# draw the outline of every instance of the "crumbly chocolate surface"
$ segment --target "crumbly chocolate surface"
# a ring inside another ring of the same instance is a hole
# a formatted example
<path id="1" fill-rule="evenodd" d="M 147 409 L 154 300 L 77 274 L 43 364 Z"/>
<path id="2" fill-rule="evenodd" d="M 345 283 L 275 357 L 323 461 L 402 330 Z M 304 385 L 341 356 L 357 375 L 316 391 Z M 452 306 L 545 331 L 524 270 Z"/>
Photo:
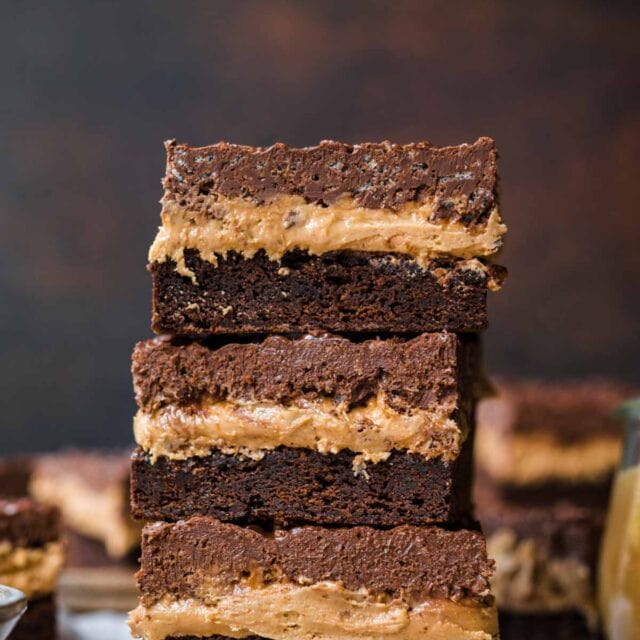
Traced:
<path id="1" fill-rule="evenodd" d="M 570 443 L 598 435 L 609 435 L 613 438 L 620 438 L 623 432 L 623 424 L 613 416 L 614 410 L 625 400 L 637 394 L 638 390 L 617 381 L 604 379 L 583 379 L 558 382 L 526 381 L 501 381 L 498 385 L 498 395 L 482 402 L 478 412 L 479 421 L 505 434 L 512 433 L 516 434 L 545 433 L 551 434 L 557 441 Z"/>
<path id="2" fill-rule="evenodd" d="M 411 408 L 450 411 L 455 417 L 471 410 L 473 392 L 472 385 L 477 367 L 478 343 L 473 337 L 463 338 L 451 333 L 422 334 L 408 341 L 395 338 L 357 342 L 335 336 L 306 337 L 297 339 L 270 337 L 261 342 L 227 344 L 179 341 L 161 338 L 139 343 L 134 350 L 132 369 L 137 402 L 142 409 L 149 411 L 171 404 L 188 405 L 206 399 L 223 400 L 227 398 L 260 399 L 286 403 L 302 398 L 309 400 L 330 397 L 351 407 L 361 405 L 381 391 L 385 393 L 387 403 L 395 410 L 404 411 Z"/>
<path id="3" fill-rule="evenodd" d="M 60 536 L 60 520 L 58 510 L 52 507 L 38 503 L 28 498 L 18 498 L 16 499 L 0 499 L 0 542 L 5 541 L 16 547 L 40 547 L 57 540 Z"/>
<path id="4" fill-rule="evenodd" d="M 474 143 L 451 147 L 437 147 L 427 142 L 402 145 L 386 142 L 351 145 L 325 140 L 315 147 L 293 148 L 281 143 L 265 148 L 236 145 L 224 142 L 204 147 L 192 147 L 172 141 L 166 142 L 167 166 L 164 181 L 165 197 L 196 208 L 200 197 L 213 194 L 231 198 L 244 198 L 262 204 L 277 194 L 299 195 L 309 202 L 328 204 L 345 195 L 351 196 L 360 207 L 396 209 L 406 203 L 434 199 L 438 202 L 433 219 L 459 222 L 469 227 L 480 225 L 485 221 L 496 202 L 497 170 L 497 154 L 493 140 L 481 137 Z M 463 198 L 466 205 L 462 211 L 454 204 Z"/>
<path id="5" fill-rule="evenodd" d="M 432 597 L 485 602 L 488 598 L 492 562 L 487 560 L 483 534 L 468 530 L 450 531 L 433 527 L 400 526 L 386 531 L 365 527 L 337 528 L 303 527 L 266 534 L 256 530 L 222 523 L 210 517 L 197 516 L 174 524 L 158 523 L 146 526 L 143 532 L 141 568 L 137 575 L 143 603 L 152 602 L 167 593 L 176 597 L 195 597 L 202 580 L 211 575 L 231 585 L 249 574 L 264 582 L 278 580 L 281 574 L 290 580 L 307 584 L 326 580 L 340 582 L 349 590 L 365 588 L 375 593 L 401 598 L 413 603 Z"/>
<path id="6" fill-rule="evenodd" d="M 197 250 L 185 250 L 185 264 L 195 275 L 195 281 L 177 271 L 173 261 L 150 264 L 153 287 L 152 328 L 158 333 L 189 335 L 304 332 L 314 330 L 342 332 L 431 332 L 445 330 L 457 332 L 478 332 L 487 327 L 487 288 L 499 285 L 506 273 L 502 267 L 469 268 L 469 261 L 435 260 L 425 269 L 409 257 L 399 254 L 380 254 L 355 251 L 337 251 L 315 256 L 298 250 L 287 253 L 280 261 L 270 260 L 262 250 L 249 259 L 235 252 L 219 257 L 216 265 L 202 259 Z"/>
<path id="7" fill-rule="evenodd" d="M 205 458 L 191 458 L 181 461 L 160 458 L 155 463 L 140 449 L 132 457 L 132 508 L 134 517 L 146 520 L 176 520 L 200 514 L 210 515 L 224 521 L 246 524 L 265 522 L 283 525 L 302 522 L 330 525 L 356 525 L 393 526 L 402 524 L 467 523 L 471 522 L 470 493 L 470 458 L 471 444 L 469 440 L 458 459 L 450 465 L 438 460 L 426 460 L 418 455 L 395 452 L 386 460 L 366 465 L 364 471 L 354 475 L 353 465 L 354 454 L 345 450 L 337 454 L 325 454 L 305 449 L 280 448 L 266 453 L 261 460 L 216 452 Z"/>
<path id="8" fill-rule="evenodd" d="M 50 595 L 29 602 L 27 610 L 19 621 L 9 636 L 11 640 L 56 640 L 60 637 L 57 631 L 57 611 L 54 596 Z"/>

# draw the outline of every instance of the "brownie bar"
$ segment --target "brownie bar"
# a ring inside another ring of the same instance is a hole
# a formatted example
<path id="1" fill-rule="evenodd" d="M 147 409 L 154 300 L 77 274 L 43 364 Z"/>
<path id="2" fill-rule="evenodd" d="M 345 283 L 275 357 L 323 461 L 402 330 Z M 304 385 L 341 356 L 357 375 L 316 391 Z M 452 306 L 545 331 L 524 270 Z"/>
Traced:
<path id="1" fill-rule="evenodd" d="M 35 600 L 29 601 L 27 610 L 19 621 L 9 637 L 9 640 L 56 640 L 59 636 L 57 630 L 57 612 L 54 596 L 50 595 Z"/>
<path id="2" fill-rule="evenodd" d="M 59 508 L 66 526 L 83 536 L 97 540 L 104 545 L 109 556 L 115 559 L 125 559 L 139 544 L 139 526 L 132 521 L 129 514 L 129 469 L 130 451 L 118 451 L 112 452 L 68 450 L 57 453 L 41 456 L 35 465 L 30 484 L 31 493 L 40 501 Z"/>
<path id="3" fill-rule="evenodd" d="M 22 456 L 0 458 L 0 496 L 5 498 L 9 497 L 14 498 L 28 496 L 28 487 L 35 459 L 33 456 Z"/>
<path id="4" fill-rule="evenodd" d="M 432 527 L 403 526 L 387 530 L 359 527 L 342 528 L 302 527 L 268 532 L 221 523 L 211 517 L 197 516 L 174 524 L 158 523 L 147 526 L 143 533 L 141 567 L 137 577 L 141 595 L 139 607 L 130 615 L 133 634 L 153 638 L 180 636 L 210 637 L 230 635 L 256 637 L 279 637 L 295 621 L 297 638 L 377 637 L 382 634 L 400 638 L 440 638 L 451 632 L 455 637 L 489 640 L 497 635 L 496 613 L 487 590 L 493 564 L 487 559 L 482 534 L 471 530 L 448 531 Z"/>
<path id="5" fill-rule="evenodd" d="M 476 261 L 434 260 L 425 269 L 409 257 L 398 254 L 378 254 L 359 251 L 340 251 L 311 256 L 305 251 L 289 251 L 278 261 L 270 260 L 263 251 L 249 258 L 234 252 L 218 256 L 216 265 L 201 258 L 197 250 L 187 250 L 184 257 L 187 268 L 194 274 L 194 278 L 178 273 L 174 261 L 154 262 L 150 265 L 153 287 L 153 306 L 152 329 L 158 333 L 202 336 L 210 334 L 293 333 L 321 330 L 337 332 L 382 332 L 415 333 L 447 330 L 455 332 L 479 332 L 487 327 L 487 289 L 496 289 L 504 278 L 505 270 L 496 266 L 485 267 Z"/>
<path id="6" fill-rule="evenodd" d="M 216 452 L 204 458 L 173 460 L 161 457 L 155 463 L 140 449 L 132 458 L 132 509 L 134 517 L 149 520 L 176 520 L 199 514 L 211 515 L 223 521 L 240 523 L 271 522 L 282 524 L 305 522 L 318 524 L 394 526 L 402 524 L 469 523 L 471 518 L 470 497 L 470 442 L 463 454 L 452 464 L 407 453 L 393 452 L 387 460 L 367 465 L 358 475 L 353 472 L 353 453 L 324 454 L 306 449 L 281 448 L 268 452 L 259 460 Z"/>

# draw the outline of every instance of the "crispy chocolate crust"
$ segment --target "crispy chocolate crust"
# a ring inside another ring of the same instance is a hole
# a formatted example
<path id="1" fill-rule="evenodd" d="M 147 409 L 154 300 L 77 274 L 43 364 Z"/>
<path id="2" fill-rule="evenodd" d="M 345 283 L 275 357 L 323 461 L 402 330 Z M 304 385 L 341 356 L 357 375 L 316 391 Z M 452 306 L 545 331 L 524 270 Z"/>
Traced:
<path id="1" fill-rule="evenodd" d="M 486 602 L 489 598 L 489 579 L 492 573 L 492 562 L 487 559 L 484 538 L 479 532 L 468 530 L 450 531 L 433 527 L 400 526 L 386 531 L 365 527 L 340 528 L 304 527 L 265 534 L 253 529 L 222 523 L 208 516 L 197 516 L 174 524 L 155 523 L 143 529 L 141 568 L 137 575 L 143 601 L 152 602 L 166 594 L 178 597 L 195 597 L 203 577 L 216 575 L 216 579 L 233 584 L 252 574 L 265 581 L 277 580 L 281 574 L 295 582 L 313 583 L 327 580 L 341 582 L 347 589 L 357 590 L 363 587 L 377 594 L 385 594 L 415 603 L 430 597 Z"/>
<path id="2" fill-rule="evenodd" d="M 201 259 L 198 250 L 185 250 L 185 264 L 195 275 L 196 281 L 178 273 L 174 261 L 154 262 L 148 267 L 152 275 L 152 327 L 155 332 L 188 335 L 304 332 L 314 330 L 342 332 L 429 332 L 445 330 L 457 332 L 479 332 L 487 327 L 487 289 L 491 281 L 501 282 L 506 272 L 502 267 L 488 266 L 487 271 L 465 268 L 466 261 L 434 260 L 428 268 L 423 268 L 410 258 L 400 254 L 381 254 L 353 251 L 337 251 L 315 256 L 299 250 L 287 253 L 280 262 L 270 260 L 262 250 L 249 259 L 234 252 L 219 257 L 217 265 Z"/>
<path id="3" fill-rule="evenodd" d="M 344 451 L 334 455 L 303 449 L 280 448 L 268 453 L 259 462 L 240 455 L 226 455 L 218 451 L 206 457 L 177 461 L 161 458 L 153 463 L 140 448 L 132 457 L 132 515 L 139 519 L 173 521 L 199 514 L 210 515 L 223 521 L 247 524 L 262 522 L 279 524 L 310 523 L 329 525 L 356 525 L 393 526 L 404 524 L 471 523 L 470 490 L 470 440 L 458 459 L 451 465 L 408 453 L 393 452 L 388 460 L 366 465 L 366 473 L 354 474 L 352 464 L 355 453 Z"/>
<path id="4" fill-rule="evenodd" d="M 50 595 L 36 600 L 29 601 L 27 610 L 18 623 L 10 635 L 10 640 L 56 640 L 59 636 L 57 632 L 57 617 L 56 604 L 53 596 Z"/>
<path id="5" fill-rule="evenodd" d="M 8 541 L 12 546 L 25 547 L 38 547 L 60 539 L 60 518 L 57 509 L 36 502 L 27 498 L 18 498 L 16 499 L 0 499 L 0 541 Z"/>
<path id="6" fill-rule="evenodd" d="M 483 224 L 496 201 L 497 171 L 497 154 L 493 139 L 480 137 L 475 143 L 451 147 L 437 147 L 427 142 L 400 145 L 387 142 L 352 145 L 326 140 L 314 147 L 293 148 L 281 143 L 265 148 L 236 145 L 223 142 L 205 147 L 192 147 L 172 141 L 166 142 L 167 164 L 164 182 L 165 196 L 189 207 L 197 206 L 199 197 L 214 194 L 230 198 L 238 197 L 252 200 L 258 205 L 279 194 L 303 196 L 308 202 L 329 204 L 345 194 L 352 196 L 358 205 L 367 208 L 387 208 L 393 210 L 408 202 L 421 202 L 433 197 L 438 202 L 433 219 L 456 221 L 470 227 Z M 465 211 L 456 210 L 453 198 L 466 200 Z"/>
<path id="7" fill-rule="evenodd" d="M 549 383 L 531 380 L 515 381 L 501 381 L 498 386 L 498 395 L 482 402 L 479 409 L 479 421 L 505 434 L 518 434 L 543 433 L 552 435 L 558 441 L 571 443 L 598 435 L 609 435 L 617 440 L 622 437 L 624 424 L 613 416 L 614 410 L 625 400 L 637 394 L 638 390 L 618 381 L 603 379 L 583 379 Z"/>
<path id="8" fill-rule="evenodd" d="M 261 342 L 247 343 L 188 342 L 160 338 L 136 344 L 132 360 L 132 370 L 138 405 L 147 412 L 171 404 L 185 405 L 197 403 L 205 398 L 220 400 L 231 398 L 270 400 L 285 404 L 300 398 L 311 400 L 329 397 L 353 407 L 363 404 L 382 390 L 389 405 L 396 410 L 450 408 L 455 418 L 472 407 L 473 384 L 478 364 L 478 342 L 472 337 L 463 338 L 452 333 L 422 334 L 408 341 L 395 338 L 357 342 L 335 336 L 304 337 L 297 339 L 270 337 Z"/>
<path id="9" fill-rule="evenodd" d="M 588 626 L 584 615 L 576 611 L 565 611 L 534 614 L 524 614 L 499 611 L 500 640 L 604 640 L 599 630 L 591 630 Z"/>

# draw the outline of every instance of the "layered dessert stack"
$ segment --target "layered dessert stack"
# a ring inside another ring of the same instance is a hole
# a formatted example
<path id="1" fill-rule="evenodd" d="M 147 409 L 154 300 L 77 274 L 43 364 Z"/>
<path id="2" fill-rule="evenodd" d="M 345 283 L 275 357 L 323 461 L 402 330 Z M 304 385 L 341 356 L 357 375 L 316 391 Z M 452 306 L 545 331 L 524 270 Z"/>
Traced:
<path id="1" fill-rule="evenodd" d="M 611 481 L 621 453 L 623 425 L 613 415 L 614 409 L 634 392 L 630 387 L 611 380 L 587 379 L 557 383 L 526 380 L 503 380 L 497 386 L 497 396 L 481 401 L 478 413 L 475 496 L 478 512 L 488 537 L 488 549 L 498 564 L 492 587 L 498 602 L 503 640 L 538 639 L 586 640 L 600 638 L 595 603 L 596 566 Z"/>
<path id="2" fill-rule="evenodd" d="M 139 410 L 133 427 L 139 447 L 132 459 L 132 509 L 135 517 L 155 521 L 143 530 L 139 606 L 129 616 L 133 635 L 150 640 L 177 638 L 361 639 L 368 638 L 437 638 L 480 640 L 498 638 L 496 611 L 489 587 L 492 565 L 470 505 L 474 407 L 481 377 L 477 333 L 486 326 L 486 290 L 498 288 L 505 270 L 488 262 L 504 235 L 496 198 L 496 154 L 493 141 L 483 138 L 472 144 L 439 149 L 427 143 L 405 145 L 324 143 L 300 150 L 279 144 L 263 149 L 222 143 L 198 149 L 169 142 L 161 227 L 149 254 L 153 286 L 153 329 L 164 336 L 138 344 L 133 355 L 133 378 Z"/>

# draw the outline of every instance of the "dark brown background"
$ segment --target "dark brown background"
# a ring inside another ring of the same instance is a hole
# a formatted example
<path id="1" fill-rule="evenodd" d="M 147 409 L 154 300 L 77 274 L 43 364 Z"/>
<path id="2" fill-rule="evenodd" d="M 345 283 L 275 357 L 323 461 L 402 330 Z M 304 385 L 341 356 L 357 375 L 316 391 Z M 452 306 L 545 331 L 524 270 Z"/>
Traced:
<path id="1" fill-rule="evenodd" d="M 573 2 L 432 2 L 177 1 L 57 2 L 3 2 L 0 13 L 2 99 L 0 105 L 0 377 L 3 450 L 39 449 L 71 443 L 110 445 L 130 440 L 132 408 L 128 359 L 133 342 L 148 335 L 149 279 L 145 271 L 146 253 L 157 226 L 164 159 L 161 141 L 172 136 L 198 145 L 223 139 L 250 144 L 267 144 L 279 140 L 303 146 L 322 139 L 411 141 L 420 138 L 447 145 L 494 135 L 501 152 L 503 214 L 511 229 L 502 259 L 512 274 L 503 292 L 493 297 L 486 354 L 494 371 L 557 377 L 598 372 L 639 380 L 640 248 L 638 158 L 640 154 L 639 13 L 637 3 Z"/>

